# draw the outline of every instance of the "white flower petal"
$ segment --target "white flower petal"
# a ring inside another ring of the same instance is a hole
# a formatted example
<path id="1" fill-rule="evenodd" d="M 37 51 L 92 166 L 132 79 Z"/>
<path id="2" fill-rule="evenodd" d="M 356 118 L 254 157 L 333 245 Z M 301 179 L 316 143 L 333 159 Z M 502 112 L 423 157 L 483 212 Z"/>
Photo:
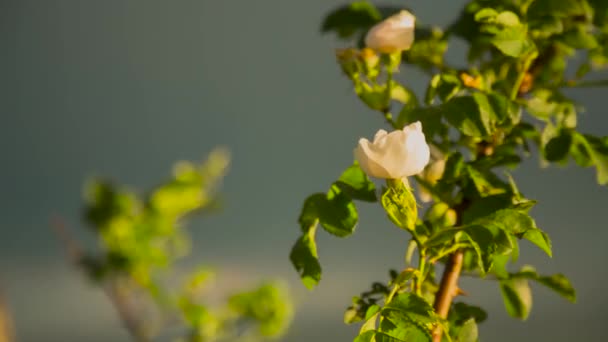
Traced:
<path id="1" fill-rule="evenodd" d="M 366 46 L 381 52 L 389 53 L 401 51 L 409 49 L 413 43 L 414 39 L 415 17 L 409 12 L 404 10 L 379 23 L 370 29 L 366 36 L 365 41 Z"/>
<path id="2" fill-rule="evenodd" d="M 364 172 L 373 177 L 382 178 L 398 179 L 420 173 L 429 162 L 430 154 L 430 150 L 425 138 L 420 121 L 416 122 L 399 130 L 388 133 L 383 130 L 377 132 L 373 142 L 363 138 L 359 140 L 358 146 L 354 152 L 355 156 Z"/>
<path id="3" fill-rule="evenodd" d="M 372 177 L 381 178 L 390 178 L 390 175 L 384 167 L 374 159 L 379 158 L 376 152 L 372 150 L 372 144 L 366 139 L 360 139 L 359 144 L 354 151 L 354 158 L 358 161 L 361 168 L 365 173 Z"/>

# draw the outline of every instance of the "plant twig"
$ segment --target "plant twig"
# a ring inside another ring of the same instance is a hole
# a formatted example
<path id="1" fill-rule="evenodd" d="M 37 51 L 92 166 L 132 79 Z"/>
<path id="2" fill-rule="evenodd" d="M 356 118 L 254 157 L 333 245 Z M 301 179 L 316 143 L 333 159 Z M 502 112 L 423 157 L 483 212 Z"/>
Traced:
<path id="1" fill-rule="evenodd" d="M 538 52 L 535 51 L 526 57 L 525 61 L 524 59 L 522 70 L 519 71 L 518 76 L 514 85 L 511 91 L 510 98 L 511 100 L 515 100 L 519 93 L 520 88 L 525 77 L 531 67 L 533 62 L 538 56 Z"/>
<path id="2" fill-rule="evenodd" d="M 436 312 L 441 318 L 446 319 L 453 299 L 458 293 L 458 281 L 462 267 L 464 255 L 463 251 L 459 250 L 450 256 L 441 280 L 440 286 L 435 299 L 434 308 Z M 433 333 L 433 342 L 441 342 L 442 332 L 442 327 L 437 327 Z"/>
<path id="3" fill-rule="evenodd" d="M 136 342 L 148 342 L 150 339 L 139 319 L 138 319 L 134 309 L 128 297 L 115 280 L 111 280 L 102 286 L 104 292 L 114 307 L 119 316 L 122 321 L 125 328 Z M 56 217 L 52 219 L 51 226 L 66 251 L 69 261 L 78 267 L 82 267 L 81 262 L 85 255 L 81 246 L 71 235 L 63 221 Z"/>
<path id="4" fill-rule="evenodd" d="M 461 272 L 464 256 L 464 252 L 462 249 L 458 249 L 449 256 L 440 284 L 439 289 L 435 296 L 434 309 L 435 311 L 441 318 L 446 319 L 450 309 L 453 298 L 459 294 L 458 280 Z M 461 203 L 454 207 L 457 215 L 455 226 L 460 226 L 462 223 L 462 214 L 470 204 L 469 200 L 465 198 Z M 442 326 L 440 324 L 433 332 L 433 342 L 441 342 L 443 330 Z"/>
<path id="5" fill-rule="evenodd" d="M 0 342 L 9 342 L 14 341 L 14 336 L 13 323 L 10 315 L 3 299 L 0 294 Z"/>

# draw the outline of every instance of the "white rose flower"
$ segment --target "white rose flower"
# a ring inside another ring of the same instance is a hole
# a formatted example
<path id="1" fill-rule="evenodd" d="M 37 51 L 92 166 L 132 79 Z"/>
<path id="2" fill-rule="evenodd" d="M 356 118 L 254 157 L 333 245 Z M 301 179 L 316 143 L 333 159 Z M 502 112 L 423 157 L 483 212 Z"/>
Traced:
<path id="1" fill-rule="evenodd" d="M 388 133 L 384 130 L 379 130 L 376 134 L 372 143 L 364 137 L 360 139 L 357 147 L 354 151 L 355 158 L 364 172 L 372 177 L 388 179 L 400 179 L 420 173 L 429 162 L 430 154 L 430 150 L 422 130 L 422 126 L 420 122 L 415 122 L 403 128 L 403 130 L 398 130 Z"/>
<path id="2" fill-rule="evenodd" d="M 365 42 L 366 46 L 383 53 L 393 53 L 409 49 L 413 43 L 414 37 L 415 18 L 409 11 L 403 10 L 400 12 L 387 18 L 370 29 L 365 38 Z"/>

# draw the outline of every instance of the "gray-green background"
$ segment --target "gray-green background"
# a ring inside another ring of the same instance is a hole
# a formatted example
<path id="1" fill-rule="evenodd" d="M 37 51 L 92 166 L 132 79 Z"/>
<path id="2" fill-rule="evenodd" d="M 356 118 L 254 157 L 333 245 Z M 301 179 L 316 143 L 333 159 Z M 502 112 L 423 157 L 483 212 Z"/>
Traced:
<path id="1" fill-rule="evenodd" d="M 344 241 L 320 233 L 319 246 L 325 277 L 315 292 L 304 291 L 286 256 L 299 231 L 295 223 L 303 198 L 313 191 L 323 191 L 352 160 L 352 149 L 360 136 L 371 136 L 383 123 L 359 103 L 333 59 L 333 49 L 342 45 L 331 37 L 322 37 L 318 30 L 322 16 L 341 1 L 313 0 L 210 1 L 112 0 L 2 0 L 0 8 L 0 286 L 13 313 L 19 341 L 127 341 L 127 337 L 104 296 L 68 264 L 48 223 L 53 212 L 62 216 L 84 241 L 91 241 L 79 218 L 82 182 L 92 174 L 105 175 L 140 188 L 150 186 L 167 175 L 173 162 L 182 159 L 201 160 L 214 145 L 225 145 L 233 152 L 233 164 L 222 188 L 228 202 L 222 214 L 190 224 L 196 240 L 194 261 L 221 268 L 220 283 L 235 287 L 248 286 L 267 276 L 286 278 L 298 303 L 295 321 L 284 341 L 348 341 L 355 330 L 342 324 L 342 313 L 353 295 L 367 288 L 371 280 L 385 280 L 386 269 L 400 267 L 407 236 L 390 225 L 378 207 L 364 204 L 357 233 Z M 466 300 L 486 306 L 491 318 L 481 326 L 482 341 L 600 341 L 606 339 L 608 262 L 607 227 L 608 189 L 596 186 L 594 171 L 573 168 L 541 170 L 535 157 L 514 174 L 525 194 L 541 202 L 533 212 L 539 225 L 553 236 L 555 258 L 551 259 L 526 244 L 521 257 L 547 273 L 562 272 L 571 277 L 579 293 L 579 303 L 572 305 L 542 288 L 534 287 L 535 304 L 528 322 L 522 323 L 506 316 L 496 284 L 463 279 L 461 286 L 471 294 Z M 605 110 L 605 90 L 579 90 L 570 92 L 588 108 L 579 120 L 582 131 L 600 135 L 608 133 L 608 121 Z M 400 2 L 414 10 L 420 22 L 444 25 L 454 18 L 463 1 L 433 0 Z M 424 85 L 420 74 L 406 69 L 400 76 L 420 91 Z M 449 54 L 454 61 L 463 61 L 462 45 L 456 44 Z"/>

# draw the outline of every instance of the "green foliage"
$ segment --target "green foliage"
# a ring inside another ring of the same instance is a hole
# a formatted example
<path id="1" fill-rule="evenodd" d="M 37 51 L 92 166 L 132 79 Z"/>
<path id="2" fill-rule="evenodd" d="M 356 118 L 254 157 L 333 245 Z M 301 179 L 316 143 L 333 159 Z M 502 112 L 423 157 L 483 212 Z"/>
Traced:
<path id="1" fill-rule="evenodd" d="M 292 308 L 288 305 L 289 301 L 284 292 L 274 284 L 265 284 L 250 292 L 236 294 L 229 298 L 229 306 L 244 319 L 250 319 L 259 322 L 258 327 L 259 331 L 262 336 L 278 336 L 282 334 L 286 328 L 285 321 L 285 317 L 290 317 Z"/>
<path id="2" fill-rule="evenodd" d="M 535 281 L 547 287 L 571 302 L 576 302 L 576 293 L 574 288 L 566 277 L 561 274 L 557 274 L 550 276 L 540 276 L 532 266 L 524 266 L 520 271 L 509 275 L 509 279 L 519 279 L 521 278 Z"/>
<path id="3" fill-rule="evenodd" d="M 508 279 L 500 282 L 500 287 L 506 309 L 509 314 L 513 317 L 523 319 L 525 320 L 529 315 L 532 305 L 532 297 L 530 288 L 527 279 Z"/>
<path id="4" fill-rule="evenodd" d="M 510 11 L 506 11 L 498 12 L 491 8 L 485 8 L 475 13 L 475 20 L 481 24 L 480 31 L 487 34 L 490 43 L 504 54 L 511 57 L 521 57 L 533 53 L 536 49 L 533 41 L 528 36 L 527 27 L 521 23 L 517 14 Z"/>
<path id="5" fill-rule="evenodd" d="M 361 33 L 382 19 L 382 16 L 376 7 L 367 1 L 356 1 L 347 6 L 340 7 L 331 12 L 325 19 L 320 30 L 323 32 L 330 32 L 334 31 L 342 38 L 347 38 L 352 36 L 356 33 Z"/>
<path id="6" fill-rule="evenodd" d="M 455 97 L 446 102 L 442 107 L 446 119 L 451 125 L 460 130 L 463 134 L 474 137 L 488 137 L 495 133 L 500 126 L 507 123 L 512 125 L 518 121 L 519 113 L 515 105 L 511 103 L 505 98 L 498 94 L 490 94 L 489 96 L 479 92 L 475 92 L 470 96 L 465 96 Z"/>
<path id="7" fill-rule="evenodd" d="M 381 201 L 382 205 L 393 223 L 400 228 L 412 231 L 415 229 L 416 221 L 418 216 L 416 200 L 409 185 L 400 180 L 395 180 L 397 181 L 388 182 L 388 187 L 384 190 Z"/>
<path id="8" fill-rule="evenodd" d="M 343 172 L 337 181 L 332 184 L 327 194 L 317 193 L 310 196 L 305 200 L 299 219 L 302 235 L 294 245 L 290 254 L 290 260 L 298 272 L 305 286 L 310 289 L 317 285 L 321 277 L 321 267 L 319 263 L 315 238 L 316 230 L 318 223 L 327 232 L 338 237 L 347 237 L 354 232 L 358 219 L 358 213 L 353 200 L 359 200 L 371 202 L 376 201 L 375 186 L 360 168 L 357 162 Z"/>
<path id="9" fill-rule="evenodd" d="M 137 340 L 147 341 L 162 334 L 168 320 L 182 322 L 185 326 L 184 341 L 215 341 L 228 339 L 246 329 L 246 336 L 267 338 L 281 336 L 291 319 L 291 305 L 284 288 L 278 284 L 267 283 L 254 290 L 233 294 L 221 309 L 207 304 L 204 294 L 211 285 L 215 273 L 207 268 L 198 269 L 185 277 L 180 289 L 172 285 L 178 277 L 171 271 L 177 261 L 189 254 L 190 237 L 182 227 L 185 219 L 196 213 L 215 208 L 217 201 L 216 189 L 228 166 L 228 156 L 225 151 L 215 150 L 204 164 L 198 165 L 187 162 L 177 163 L 171 179 L 153 188 L 147 195 L 142 196 L 106 181 L 96 180 L 88 184 L 86 194 L 85 221 L 93 227 L 100 244 L 100 250 L 80 257 L 80 262 L 95 283 L 104 288 L 120 314 L 133 338 Z"/>
<path id="10" fill-rule="evenodd" d="M 310 289 L 317 285 L 321 278 L 321 267 L 318 259 L 317 248 L 315 240 L 316 223 L 311 228 L 298 239 L 291 252 L 290 259 L 292 263 L 300 275 L 302 281 L 305 286 Z"/>
<path id="11" fill-rule="evenodd" d="M 608 5 L 602 0 L 470 0 L 455 21 L 446 27 L 416 27 L 414 44 L 407 51 L 386 55 L 363 47 L 363 37 L 374 24 L 401 9 L 377 8 L 367 1 L 357 1 L 334 10 L 325 19 L 321 30 L 358 44 L 337 52 L 338 62 L 360 101 L 368 108 L 379 113 L 389 127 L 399 129 L 418 120 L 433 153 L 427 170 L 413 177 L 432 202 L 419 217 L 419 207 L 407 180 L 388 180 L 378 199 L 390 221 L 409 235 L 404 268 L 400 273 L 392 272 L 389 284 L 373 283 L 371 289 L 354 298 L 344 317 L 346 323 L 363 322 L 355 341 L 431 341 L 434 335 L 443 334 L 443 340 L 469 342 L 480 340 L 478 326 L 487 316 L 483 310 L 460 302 L 446 308 L 442 295 L 455 289 L 442 283 L 435 272 L 437 264 L 445 264 L 444 278 L 461 271 L 476 277 L 497 281 L 508 313 L 515 318 L 526 319 L 532 307 L 532 292 L 528 282 L 536 282 L 575 302 L 575 290 L 564 275 L 542 276 L 529 266 L 514 273 L 510 268 L 518 259 L 521 239 L 533 244 L 551 257 L 553 252 L 549 235 L 537 226 L 530 212 L 536 202 L 521 194 L 507 168 L 515 168 L 536 150 L 544 164 L 566 165 L 571 158 L 581 167 L 595 167 L 599 185 L 608 185 L 608 137 L 597 137 L 579 131 L 577 127 L 581 107 L 566 95 L 564 87 L 606 87 L 608 80 L 588 80 L 591 73 L 608 65 Z M 306 201 L 300 220 L 302 234 L 291 254 L 292 261 L 307 286 L 316 285 L 321 277 L 314 236 L 317 223 L 331 234 L 341 237 L 352 235 L 359 216 L 353 200 L 376 201 L 375 188 L 356 165 L 347 170 L 353 182 L 334 183 L 327 194 L 314 194 Z M 423 101 L 406 85 L 395 80 L 400 64 L 420 69 L 429 78 Z M 467 65 L 456 68 L 444 57 L 455 36 L 467 44 Z"/>
<path id="12" fill-rule="evenodd" d="M 362 334 L 354 341 L 397 341 L 432 342 L 432 329 L 442 324 L 441 320 L 434 312 L 433 308 L 423 299 L 411 293 L 401 293 L 395 297 L 378 313 L 369 318 L 371 322 L 375 322 L 377 318 L 380 322 L 378 327 L 374 324 L 370 324 L 369 330 L 362 331 Z"/>

